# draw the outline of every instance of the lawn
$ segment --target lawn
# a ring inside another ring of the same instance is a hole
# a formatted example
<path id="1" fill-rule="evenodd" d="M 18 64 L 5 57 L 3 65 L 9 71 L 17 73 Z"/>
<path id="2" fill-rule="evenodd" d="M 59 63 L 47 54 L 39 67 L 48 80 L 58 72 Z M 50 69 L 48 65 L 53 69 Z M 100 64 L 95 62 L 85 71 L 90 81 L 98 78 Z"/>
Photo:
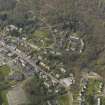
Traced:
<path id="1" fill-rule="evenodd" d="M 10 71 L 10 67 L 6 65 L 2 65 L 4 66 L 0 66 L 0 91 L 3 89 L 5 89 L 5 87 L 8 87 L 8 80 L 5 79 L 6 75 L 7 77 Z"/>
<path id="2" fill-rule="evenodd" d="M 3 105 L 8 105 L 8 102 L 6 94 L 7 94 L 7 91 L 3 91 L 1 92 L 1 96 L 3 103 Z"/>
<path id="3" fill-rule="evenodd" d="M 94 93 L 98 93 L 100 89 L 100 84 L 103 82 L 96 80 L 90 80 L 88 85 L 87 92 L 88 95 L 93 95 Z"/>
<path id="4" fill-rule="evenodd" d="M 8 105 L 7 96 L 6 98 L 7 91 L 3 90 L 4 91 L 0 91 L 0 105 L 4 104 L 2 105 Z"/>
<path id="5" fill-rule="evenodd" d="M 43 38 L 48 38 L 48 33 L 49 35 L 48 30 L 38 30 L 34 32 L 33 35 L 33 36 Z"/>
<path id="6" fill-rule="evenodd" d="M 63 96 L 60 96 L 58 100 L 59 100 L 59 104 L 62 105 L 72 105 L 72 97 L 71 93 L 68 92 L 68 94 Z"/>
<path id="7" fill-rule="evenodd" d="M 100 86 L 102 83 L 102 81 L 96 80 L 91 79 L 90 81 L 89 79 L 89 81 L 86 93 L 86 105 L 95 105 L 95 96 L 96 94 L 100 94 L 101 90 Z M 104 105 L 103 103 L 102 105 Z"/>
<path id="8" fill-rule="evenodd" d="M 0 76 L 7 76 L 8 75 L 10 71 L 10 67 L 6 65 L 2 65 L 4 66 L 0 66 Z"/>
<path id="9" fill-rule="evenodd" d="M 63 96 L 61 97 L 60 97 L 59 101 L 60 105 L 69 105 L 69 97 L 67 96 Z"/>
<path id="10" fill-rule="evenodd" d="M 2 105 L 8 105 L 7 99 L 6 96 L 7 91 L 4 89 L 7 89 L 9 86 L 8 81 L 5 80 L 5 76 L 7 76 L 8 75 L 10 71 L 10 67 L 6 65 L 2 65 L 4 66 L 0 66 L 0 105 L 4 104 Z"/>
<path id="11" fill-rule="evenodd" d="M 100 98 L 102 99 L 101 102 L 102 100 L 102 105 L 105 105 L 105 97 Z"/>
<path id="12" fill-rule="evenodd" d="M 48 30 L 40 30 L 40 29 L 36 31 L 31 35 L 29 36 L 28 41 L 28 42 L 32 43 L 41 48 L 46 47 L 50 47 L 48 46 L 52 45 L 53 41 L 52 38 L 48 38 L 52 36 L 49 36 L 49 34 Z"/>

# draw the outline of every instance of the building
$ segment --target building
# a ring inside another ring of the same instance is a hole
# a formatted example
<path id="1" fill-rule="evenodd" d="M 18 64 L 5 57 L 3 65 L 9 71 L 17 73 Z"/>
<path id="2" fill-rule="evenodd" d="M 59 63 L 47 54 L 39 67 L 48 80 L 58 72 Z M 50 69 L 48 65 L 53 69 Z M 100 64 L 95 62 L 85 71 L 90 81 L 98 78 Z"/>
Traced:
<path id="1" fill-rule="evenodd" d="M 67 78 L 60 79 L 61 84 L 62 83 L 67 87 L 68 87 L 74 83 L 74 79 L 69 77 Z"/>

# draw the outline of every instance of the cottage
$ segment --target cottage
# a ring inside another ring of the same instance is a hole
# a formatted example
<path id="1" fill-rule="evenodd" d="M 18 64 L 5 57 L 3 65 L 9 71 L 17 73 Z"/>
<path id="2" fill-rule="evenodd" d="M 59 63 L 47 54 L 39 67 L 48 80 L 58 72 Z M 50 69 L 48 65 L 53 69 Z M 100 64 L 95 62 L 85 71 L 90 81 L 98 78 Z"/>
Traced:
<path id="1" fill-rule="evenodd" d="M 65 73 L 67 71 L 63 68 L 60 68 L 61 72 Z"/>
<path id="2" fill-rule="evenodd" d="M 7 32 L 17 30 L 19 29 L 14 25 L 10 25 L 6 27 L 6 30 Z"/>
<path id="3" fill-rule="evenodd" d="M 44 82 L 44 85 L 48 88 L 51 86 L 46 82 Z"/>
<path id="4" fill-rule="evenodd" d="M 60 79 L 60 82 L 64 84 L 65 84 L 66 87 L 68 87 L 74 83 L 74 82 L 73 78 L 67 77 L 69 78 Z"/>

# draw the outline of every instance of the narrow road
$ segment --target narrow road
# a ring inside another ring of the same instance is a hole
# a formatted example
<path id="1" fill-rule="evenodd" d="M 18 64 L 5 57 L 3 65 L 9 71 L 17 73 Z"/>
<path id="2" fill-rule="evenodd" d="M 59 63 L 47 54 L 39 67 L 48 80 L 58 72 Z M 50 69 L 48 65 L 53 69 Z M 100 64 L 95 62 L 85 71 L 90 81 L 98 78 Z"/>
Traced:
<path id="1" fill-rule="evenodd" d="M 4 41 L 0 41 L 0 44 L 5 48 L 9 50 L 13 53 L 15 54 L 22 59 L 34 67 L 35 72 L 40 70 L 42 72 L 52 79 L 54 81 L 55 81 L 65 88 L 66 88 L 65 84 L 60 81 L 54 77 L 49 73 L 48 73 L 45 71 L 41 69 L 38 69 L 36 63 L 32 61 L 22 52 L 18 49 L 19 50 L 14 50 L 14 49 L 10 47 L 12 46 L 8 46 Z"/>

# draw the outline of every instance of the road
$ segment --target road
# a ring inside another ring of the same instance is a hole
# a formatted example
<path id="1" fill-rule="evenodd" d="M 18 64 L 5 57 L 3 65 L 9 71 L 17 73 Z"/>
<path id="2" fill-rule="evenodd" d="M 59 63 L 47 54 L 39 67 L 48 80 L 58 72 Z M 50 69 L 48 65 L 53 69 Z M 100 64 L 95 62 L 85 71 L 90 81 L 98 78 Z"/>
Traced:
<path id="1" fill-rule="evenodd" d="M 24 55 L 26 54 L 22 52 L 18 49 L 19 50 L 15 50 L 10 46 L 8 46 L 5 42 L 0 40 L 0 44 L 5 48 L 9 50 L 13 53 L 15 54 L 22 59 L 28 63 L 32 66 L 34 67 L 35 72 L 40 70 L 42 72 L 49 77 L 54 81 L 55 81 L 65 88 L 66 88 L 65 84 L 60 81 L 54 77 L 49 73 L 48 73 L 45 71 L 41 69 L 38 69 L 38 68 L 35 62 L 31 61 L 27 56 L 28 55 Z"/>

